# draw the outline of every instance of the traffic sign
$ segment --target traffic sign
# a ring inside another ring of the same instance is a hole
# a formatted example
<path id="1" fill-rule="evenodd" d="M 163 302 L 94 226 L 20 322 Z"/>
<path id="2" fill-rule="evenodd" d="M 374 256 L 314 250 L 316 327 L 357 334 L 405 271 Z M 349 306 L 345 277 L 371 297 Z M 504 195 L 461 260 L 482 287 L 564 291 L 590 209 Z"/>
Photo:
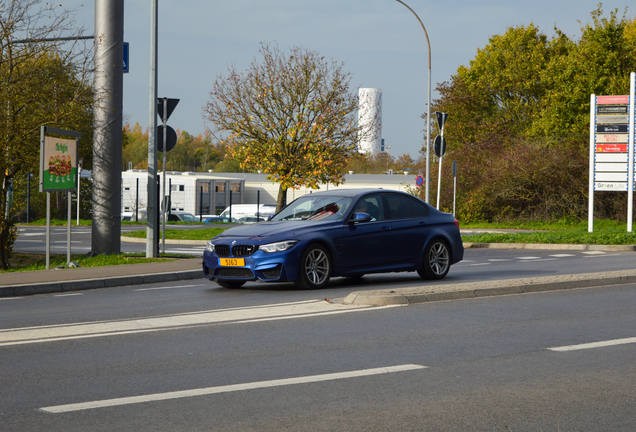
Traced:
<path id="1" fill-rule="evenodd" d="M 437 120 L 438 126 L 440 131 L 444 128 L 445 122 L 446 122 L 448 117 L 448 113 L 442 112 L 435 112 L 435 113 Z"/>
<path id="2" fill-rule="evenodd" d="M 423 176 L 419 175 L 418 175 L 415 182 L 417 186 L 422 186 L 422 185 L 424 181 Z"/>
<path id="3" fill-rule="evenodd" d="M 125 42 L 124 41 L 123 48 L 123 73 L 128 73 L 129 71 L 129 43 Z"/>
<path id="4" fill-rule="evenodd" d="M 167 126 L 167 148 L 166 152 L 172 150 L 176 144 L 177 140 L 177 136 L 175 131 L 171 126 Z M 163 153 L 163 125 L 159 125 L 157 132 L 157 150 Z"/>
<path id="5" fill-rule="evenodd" d="M 157 104 L 157 111 L 159 116 L 163 121 L 167 121 L 177 105 L 181 99 L 158 98 Z M 167 111 L 164 118 L 164 100 L 168 101 L 167 102 Z"/>
<path id="6" fill-rule="evenodd" d="M 596 125 L 596 133 L 623 133 L 627 134 L 628 132 L 628 125 L 626 124 L 614 124 L 610 125 Z"/>
<path id="7" fill-rule="evenodd" d="M 445 155 L 446 149 L 447 144 L 445 139 L 446 138 L 441 135 L 437 135 L 435 139 L 434 144 L 434 149 L 436 156 L 441 157 Z"/>

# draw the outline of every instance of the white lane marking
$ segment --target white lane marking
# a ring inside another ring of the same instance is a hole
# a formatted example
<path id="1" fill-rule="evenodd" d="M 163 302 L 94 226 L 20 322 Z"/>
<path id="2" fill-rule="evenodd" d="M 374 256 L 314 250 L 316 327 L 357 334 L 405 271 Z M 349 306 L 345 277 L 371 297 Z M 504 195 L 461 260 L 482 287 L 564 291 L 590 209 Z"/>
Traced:
<path id="1" fill-rule="evenodd" d="M 557 258 L 537 258 L 537 259 L 522 261 L 519 262 L 532 262 L 547 261 L 551 261 L 559 259 Z"/>
<path id="2" fill-rule="evenodd" d="M 73 293 L 63 294 L 57 294 L 53 296 L 55 297 L 59 297 L 76 296 L 80 296 L 85 294 L 81 292 L 77 293 Z"/>
<path id="3" fill-rule="evenodd" d="M 508 262 L 513 260 L 511 259 L 488 259 L 488 261 L 495 262 Z"/>
<path id="4" fill-rule="evenodd" d="M 322 300 L 312 300 L 299 302 L 258 306 L 246 308 L 238 308 L 215 310 L 133 319 L 96 322 L 74 323 L 55 325 L 0 330 L 0 347 L 7 346 L 110 336 L 161 331 L 194 326 L 220 324 L 234 324 L 252 322 L 256 320 L 272 320 L 313 317 L 352 312 L 358 312 L 403 306 L 395 305 L 376 307 L 367 307 L 332 304 Z"/>
<path id="5" fill-rule="evenodd" d="M 606 254 L 606 252 L 600 251 L 585 251 L 581 253 L 583 254 L 590 255 L 601 255 Z"/>
<path id="6" fill-rule="evenodd" d="M 559 258 L 569 257 L 573 257 L 577 255 L 571 254 L 554 254 L 549 256 Z"/>
<path id="7" fill-rule="evenodd" d="M 190 285 L 176 286 L 160 287 L 150 288 L 134 289 L 134 291 L 143 291 L 162 290 L 167 289 L 186 288 L 197 287 L 204 286 L 201 284 L 197 284 L 199 285 Z"/>
<path id="8" fill-rule="evenodd" d="M 596 342 L 574 345 L 564 346 L 558 347 L 548 348 L 548 350 L 559 352 L 563 352 L 596 348 L 627 344 L 636 343 L 636 336 L 631 338 L 627 338 Z"/>
<path id="9" fill-rule="evenodd" d="M 489 265 L 492 263 L 477 263 L 473 264 L 469 264 L 469 266 L 480 266 Z"/>
<path id="10" fill-rule="evenodd" d="M 272 380 L 220 386 L 145 395 L 102 400 L 80 403 L 52 406 L 39 408 L 43 411 L 51 413 L 61 413 L 116 406 L 175 399 L 232 392 L 283 386 L 301 384 L 305 384 L 378 375 L 416 370 L 426 369 L 428 367 L 421 365 L 408 364 L 388 367 L 367 369 L 302 377 Z"/>
<path id="11" fill-rule="evenodd" d="M 522 260 L 536 260 L 541 258 L 542 257 L 528 256 L 525 256 L 521 257 L 515 257 L 515 259 Z"/>
<path id="12" fill-rule="evenodd" d="M 5 298 L 0 298 L 0 301 L 5 300 L 18 300 L 26 298 L 24 297 L 3 297 Z"/>

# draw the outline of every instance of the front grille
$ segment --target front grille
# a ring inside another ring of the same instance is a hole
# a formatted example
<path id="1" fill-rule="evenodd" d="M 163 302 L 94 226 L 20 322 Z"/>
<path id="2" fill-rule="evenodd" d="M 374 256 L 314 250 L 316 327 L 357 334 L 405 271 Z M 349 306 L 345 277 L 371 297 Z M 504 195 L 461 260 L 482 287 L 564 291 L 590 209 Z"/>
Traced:
<path id="1" fill-rule="evenodd" d="M 217 256 L 226 257 L 230 255 L 230 246 L 226 245 L 215 245 L 214 247 L 215 253 L 216 251 Z"/>
<path id="2" fill-rule="evenodd" d="M 216 276 L 220 277 L 231 278 L 253 278 L 254 276 L 253 272 L 248 268 L 218 268 L 216 272 Z"/>
<path id="3" fill-rule="evenodd" d="M 252 245 L 237 245 L 232 247 L 232 252 L 233 256 L 238 257 L 243 257 L 252 255 L 257 249 L 258 251 L 258 246 Z"/>
<path id="4" fill-rule="evenodd" d="M 233 257 L 243 257 L 250 256 L 258 250 L 258 245 L 236 245 L 230 248 L 230 245 L 215 245 L 215 249 L 217 256 L 222 257 L 230 257 L 230 249 Z"/>

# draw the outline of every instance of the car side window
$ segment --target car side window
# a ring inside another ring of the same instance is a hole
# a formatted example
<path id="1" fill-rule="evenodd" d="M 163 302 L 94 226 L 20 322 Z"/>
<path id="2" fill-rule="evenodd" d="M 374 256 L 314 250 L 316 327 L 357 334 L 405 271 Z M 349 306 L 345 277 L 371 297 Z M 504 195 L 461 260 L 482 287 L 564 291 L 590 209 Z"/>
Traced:
<path id="1" fill-rule="evenodd" d="M 410 198 L 406 196 L 399 195 L 393 194 L 387 194 L 386 197 L 389 208 L 389 216 L 391 220 L 402 219 L 406 219 L 413 218 L 414 216 Z"/>
<path id="2" fill-rule="evenodd" d="M 413 209 L 414 217 L 418 218 L 419 217 L 428 217 L 429 215 L 429 209 L 426 204 L 423 203 L 415 199 L 411 199 L 412 209 Z"/>
<path id="3" fill-rule="evenodd" d="M 369 195 L 360 200 L 356 205 L 355 212 L 362 212 L 367 213 L 371 216 L 372 220 L 377 221 L 385 220 L 385 212 L 381 195 Z"/>

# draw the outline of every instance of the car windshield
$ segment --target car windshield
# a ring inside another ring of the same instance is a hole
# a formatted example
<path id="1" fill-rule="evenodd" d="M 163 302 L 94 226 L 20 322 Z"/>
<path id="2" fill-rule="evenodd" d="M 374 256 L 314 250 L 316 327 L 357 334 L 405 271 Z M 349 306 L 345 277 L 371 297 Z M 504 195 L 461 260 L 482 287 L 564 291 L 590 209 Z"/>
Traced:
<path id="1" fill-rule="evenodd" d="M 295 221 L 318 220 L 333 220 L 342 218 L 352 202 L 351 198 L 338 196 L 334 197 L 328 196 L 311 197 L 312 194 L 298 198 L 273 218 L 272 221 L 286 221 L 291 220 Z"/>

